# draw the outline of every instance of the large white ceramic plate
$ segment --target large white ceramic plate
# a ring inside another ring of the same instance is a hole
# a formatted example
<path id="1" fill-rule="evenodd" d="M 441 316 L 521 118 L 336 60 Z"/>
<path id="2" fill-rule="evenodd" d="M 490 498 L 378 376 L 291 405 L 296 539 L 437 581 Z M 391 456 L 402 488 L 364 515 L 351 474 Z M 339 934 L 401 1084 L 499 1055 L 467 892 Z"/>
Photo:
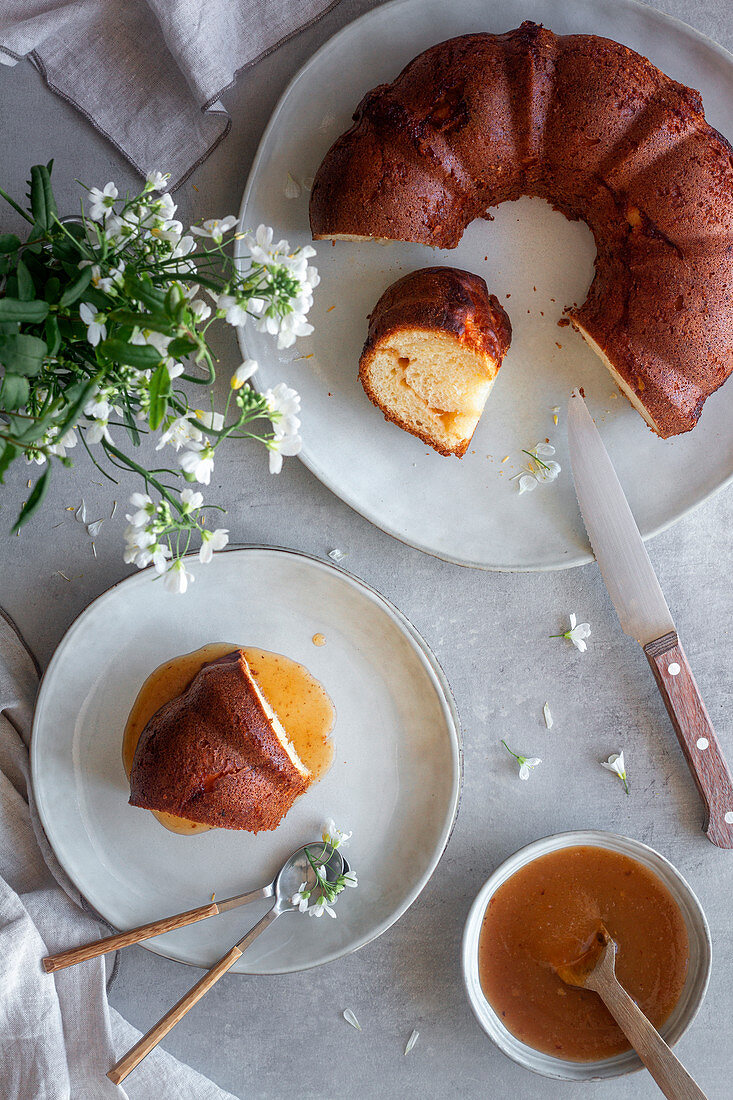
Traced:
<path id="1" fill-rule="evenodd" d="M 541 200 L 525 199 L 499 207 L 492 222 L 475 220 L 452 252 L 405 244 L 319 243 L 316 262 L 322 278 L 312 313 L 315 334 L 278 354 L 271 339 L 246 328 L 239 333 L 244 350 L 260 362 L 259 386 L 285 379 L 303 396 L 303 461 L 328 487 L 379 527 L 420 549 L 461 564 L 498 569 L 530 570 L 567 567 L 592 560 L 574 493 L 567 452 L 564 407 L 573 386 L 582 384 L 645 538 L 664 529 L 733 477 L 733 382 L 709 399 L 697 429 L 670 442 L 657 439 L 614 387 L 604 366 L 572 329 L 556 327 L 564 306 L 583 300 L 591 279 L 595 249 L 590 231 L 582 223 L 571 223 Z M 283 193 L 288 172 L 298 180 L 313 176 L 330 143 L 350 124 L 351 114 L 364 93 L 378 83 L 391 80 L 416 53 L 450 36 L 481 30 L 503 32 L 530 18 L 560 33 L 584 32 L 612 37 L 646 55 L 672 77 L 702 91 L 709 122 L 733 138 L 733 58 L 725 50 L 669 16 L 628 0 L 397 0 L 365 14 L 326 43 L 295 77 L 277 107 L 263 139 L 242 199 L 242 222 L 251 229 L 264 221 L 295 245 L 310 243 L 307 191 L 291 201 Z M 366 333 L 366 317 L 387 284 L 408 271 L 434 264 L 454 265 L 478 272 L 508 308 L 514 331 L 513 342 L 468 453 L 462 461 L 441 457 L 384 419 L 365 397 L 357 378 L 357 362 Z M 550 437 L 564 470 L 556 483 L 520 497 L 511 476 L 519 469 L 522 450 Z M 562 406 L 557 428 L 551 409 Z"/>
<path id="2" fill-rule="evenodd" d="M 45 831 L 64 869 L 93 906 L 115 927 L 124 929 L 207 902 L 214 891 L 220 899 L 268 883 L 291 850 L 319 836 L 324 815 L 354 832 L 347 854 L 361 884 L 339 901 L 338 919 L 312 920 L 298 914 L 285 915 L 247 951 L 233 969 L 247 973 L 284 973 L 328 962 L 364 945 L 389 927 L 419 895 L 445 848 L 458 808 L 462 752 L 457 716 L 449 686 L 426 644 L 399 611 L 361 581 L 325 563 L 290 551 L 253 548 L 220 553 L 197 577 L 184 602 L 171 597 L 148 571 L 119 583 L 92 603 L 66 633 L 43 679 L 35 716 L 31 755 L 34 792 Z M 277 830 L 258 834 L 218 829 L 188 838 L 164 830 L 148 811 L 128 806 L 129 791 L 120 756 L 125 720 L 143 679 L 161 662 L 212 641 L 231 641 L 283 653 L 306 665 L 331 694 L 337 712 L 334 763 L 324 779 L 300 798 Z M 151 940 L 145 945 L 168 958 L 209 967 L 260 918 L 268 903 L 259 902 Z M 311 640 L 323 632 L 327 643 L 318 649 Z"/>

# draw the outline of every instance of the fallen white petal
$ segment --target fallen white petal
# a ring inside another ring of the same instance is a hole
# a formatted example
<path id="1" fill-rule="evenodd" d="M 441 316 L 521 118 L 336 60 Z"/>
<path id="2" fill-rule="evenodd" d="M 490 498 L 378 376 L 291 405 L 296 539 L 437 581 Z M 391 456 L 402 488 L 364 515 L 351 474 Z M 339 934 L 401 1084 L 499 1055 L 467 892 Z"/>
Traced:
<path id="1" fill-rule="evenodd" d="M 419 1031 L 414 1029 L 407 1042 L 404 1053 L 405 1055 L 409 1054 L 414 1047 L 419 1037 Z"/>
<path id="2" fill-rule="evenodd" d="M 339 548 L 334 548 L 327 553 L 330 559 L 337 563 L 343 560 L 346 556 Z"/>
<path id="3" fill-rule="evenodd" d="M 99 519 L 87 525 L 87 531 L 90 536 L 94 538 L 98 535 L 101 528 L 101 526 L 105 519 Z"/>
<path id="4" fill-rule="evenodd" d="M 86 511 L 86 505 L 83 497 L 80 504 L 77 508 L 74 514 L 76 521 L 82 523 L 86 523 L 87 514 Z"/>
<path id="5" fill-rule="evenodd" d="M 361 1031 L 362 1029 L 354 1013 L 350 1009 L 346 1009 L 343 1013 L 343 1017 L 347 1023 L 357 1030 Z"/>
<path id="6" fill-rule="evenodd" d="M 552 728 L 553 724 L 553 720 L 549 705 L 546 701 L 543 707 L 543 713 L 546 726 L 548 730 Z"/>

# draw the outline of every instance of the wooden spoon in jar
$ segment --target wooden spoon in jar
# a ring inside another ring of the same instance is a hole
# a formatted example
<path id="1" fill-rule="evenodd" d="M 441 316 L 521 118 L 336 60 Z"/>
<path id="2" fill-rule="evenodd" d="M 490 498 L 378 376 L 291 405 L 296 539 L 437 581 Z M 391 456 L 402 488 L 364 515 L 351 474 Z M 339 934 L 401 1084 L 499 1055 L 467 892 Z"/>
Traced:
<path id="1" fill-rule="evenodd" d="M 568 985 L 590 989 L 597 993 L 668 1100 L 707 1100 L 705 1095 L 636 1003 L 620 984 L 615 973 L 615 960 L 617 945 L 602 923 L 590 947 L 580 958 L 569 964 L 556 967 L 557 975 Z"/>

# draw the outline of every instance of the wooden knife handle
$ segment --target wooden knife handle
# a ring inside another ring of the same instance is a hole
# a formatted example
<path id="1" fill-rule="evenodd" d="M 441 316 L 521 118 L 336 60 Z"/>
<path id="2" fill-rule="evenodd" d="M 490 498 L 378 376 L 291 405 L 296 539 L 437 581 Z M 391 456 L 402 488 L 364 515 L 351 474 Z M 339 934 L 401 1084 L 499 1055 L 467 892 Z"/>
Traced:
<path id="1" fill-rule="evenodd" d="M 711 842 L 722 848 L 733 848 L 733 779 L 678 636 L 673 631 L 647 644 L 644 648 L 684 754 L 704 804 L 706 813 L 703 829 Z"/>
<path id="2" fill-rule="evenodd" d="M 126 932 L 114 934 L 99 940 L 46 957 L 42 960 L 44 969 L 49 973 L 104 954 L 173 930 L 218 914 L 219 910 L 217 904 L 213 901 L 208 904 L 176 915 L 160 919 Z"/>

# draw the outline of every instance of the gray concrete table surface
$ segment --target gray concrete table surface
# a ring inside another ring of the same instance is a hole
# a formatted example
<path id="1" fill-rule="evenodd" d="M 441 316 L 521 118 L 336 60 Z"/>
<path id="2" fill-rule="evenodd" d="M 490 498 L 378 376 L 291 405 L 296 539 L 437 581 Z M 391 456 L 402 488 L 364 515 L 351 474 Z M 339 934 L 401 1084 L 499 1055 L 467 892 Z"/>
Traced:
<path id="1" fill-rule="evenodd" d="M 390 597 L 425 636 L 447 672 L 461 711 L 465 741 L 465 785 L 461 812 L 449 848 L 421 897 L 389 932 L 354 955 L 318 970 L 285 977 L 225 977 L 165 1040 L 165 1047 L 240 1097 L 505 1097 L 548 1100 L 582 1093 L 596 1100 L 627 1100 L 660 1095 L 647 1074 L 580 1086 L 535 1077 L 500 1054 L 476 1024 L 463 994 L 459 966 L 460 937 L 468 906 L 493 868 L 519 846 L 551 832 L 594 826 L 630 834 L 657 848 L 677 865 L 698 893 L 710 922 L 714 948 L 714 971 L 703 1009 L 677 1051 L 712 1100 L 733 1096 L 732 856 L 711 847 L 700 830 L 701 806 L 642 652 L 622 632 L 595 564 L 571 571 L 514 575 L 465 570 L 420 554 L 377 530 L 327 491 L 297 460 L 287 460 L 279 478 L 269 476 L 261 451 L 242 443 L 222 452 L 207 499 L 226 504 L 233 541 L 290 546 L 322 557 L 334 546 L 348 553 L 343 565 Z M 77 451 L 75 472 L 57 477 L 42 512 L 15 538 L 6 534 L 26 490 L 27 469 L 14 469 L 1 496 L 2 544 L 0 599 L 44 665 L 75 616 L 97 595 L 130 571 L 121 561 L 122 510 L 101 529 L 94 560 L 87 536 L 65 508 L 85 496 L 92 516 L 107 514 L 112 497 L 125 501 L 133 481 L 111 488 Z M 648 546 L 712 717 L 732 757 L 729 557 L 733 494 L 720 493 Z M 74 176 L 98 186 L 113 178 L 122 188 L 139 183 L 131 169 L 73 108 L 49 92 L 29 64 L 0 69 L 3 155 L 0 184 L 21 196 L 29 165 L 54 157 L 60 207 L 75 201 Z M 298 67 L 335 31 L 372 5 L 366 0 L 343 0 L 327 17 L 242 75 L 225 97 L 233 122 L 230 137 L 176 194 L 184 219 L 236 212 L 252 156 L 275 102 Z M 192 984 L 196 972 L 135 947 L 123 951 L 110 1002 L 144 1031 Z M 731 49 L 733 37 L 726 0 L 664 0 L 659 4 Z M 573 611 L 593 625 L 592 639 L 584 656 L 563 641 L 548 641 Z M 526 784 L 520 782 L 499 738 L 545 761 Z M 626 751 L 631 795 L 598 762 L 623 747 Z M 240 362 L 233 337 L 220 341 L 224 376 Z M 340 1018 L 346 1007 L 355 1011 L 364 1029 L 357 1033 Z M 550 702 L 556 725 L 548 732 L 541 719 L 544 700 Z M 413 1027 L 420 1030 L 419 1042 L 407 1058 L 402 1052 Z M 3 228 L 15 227 L 3 210 Z"/>

